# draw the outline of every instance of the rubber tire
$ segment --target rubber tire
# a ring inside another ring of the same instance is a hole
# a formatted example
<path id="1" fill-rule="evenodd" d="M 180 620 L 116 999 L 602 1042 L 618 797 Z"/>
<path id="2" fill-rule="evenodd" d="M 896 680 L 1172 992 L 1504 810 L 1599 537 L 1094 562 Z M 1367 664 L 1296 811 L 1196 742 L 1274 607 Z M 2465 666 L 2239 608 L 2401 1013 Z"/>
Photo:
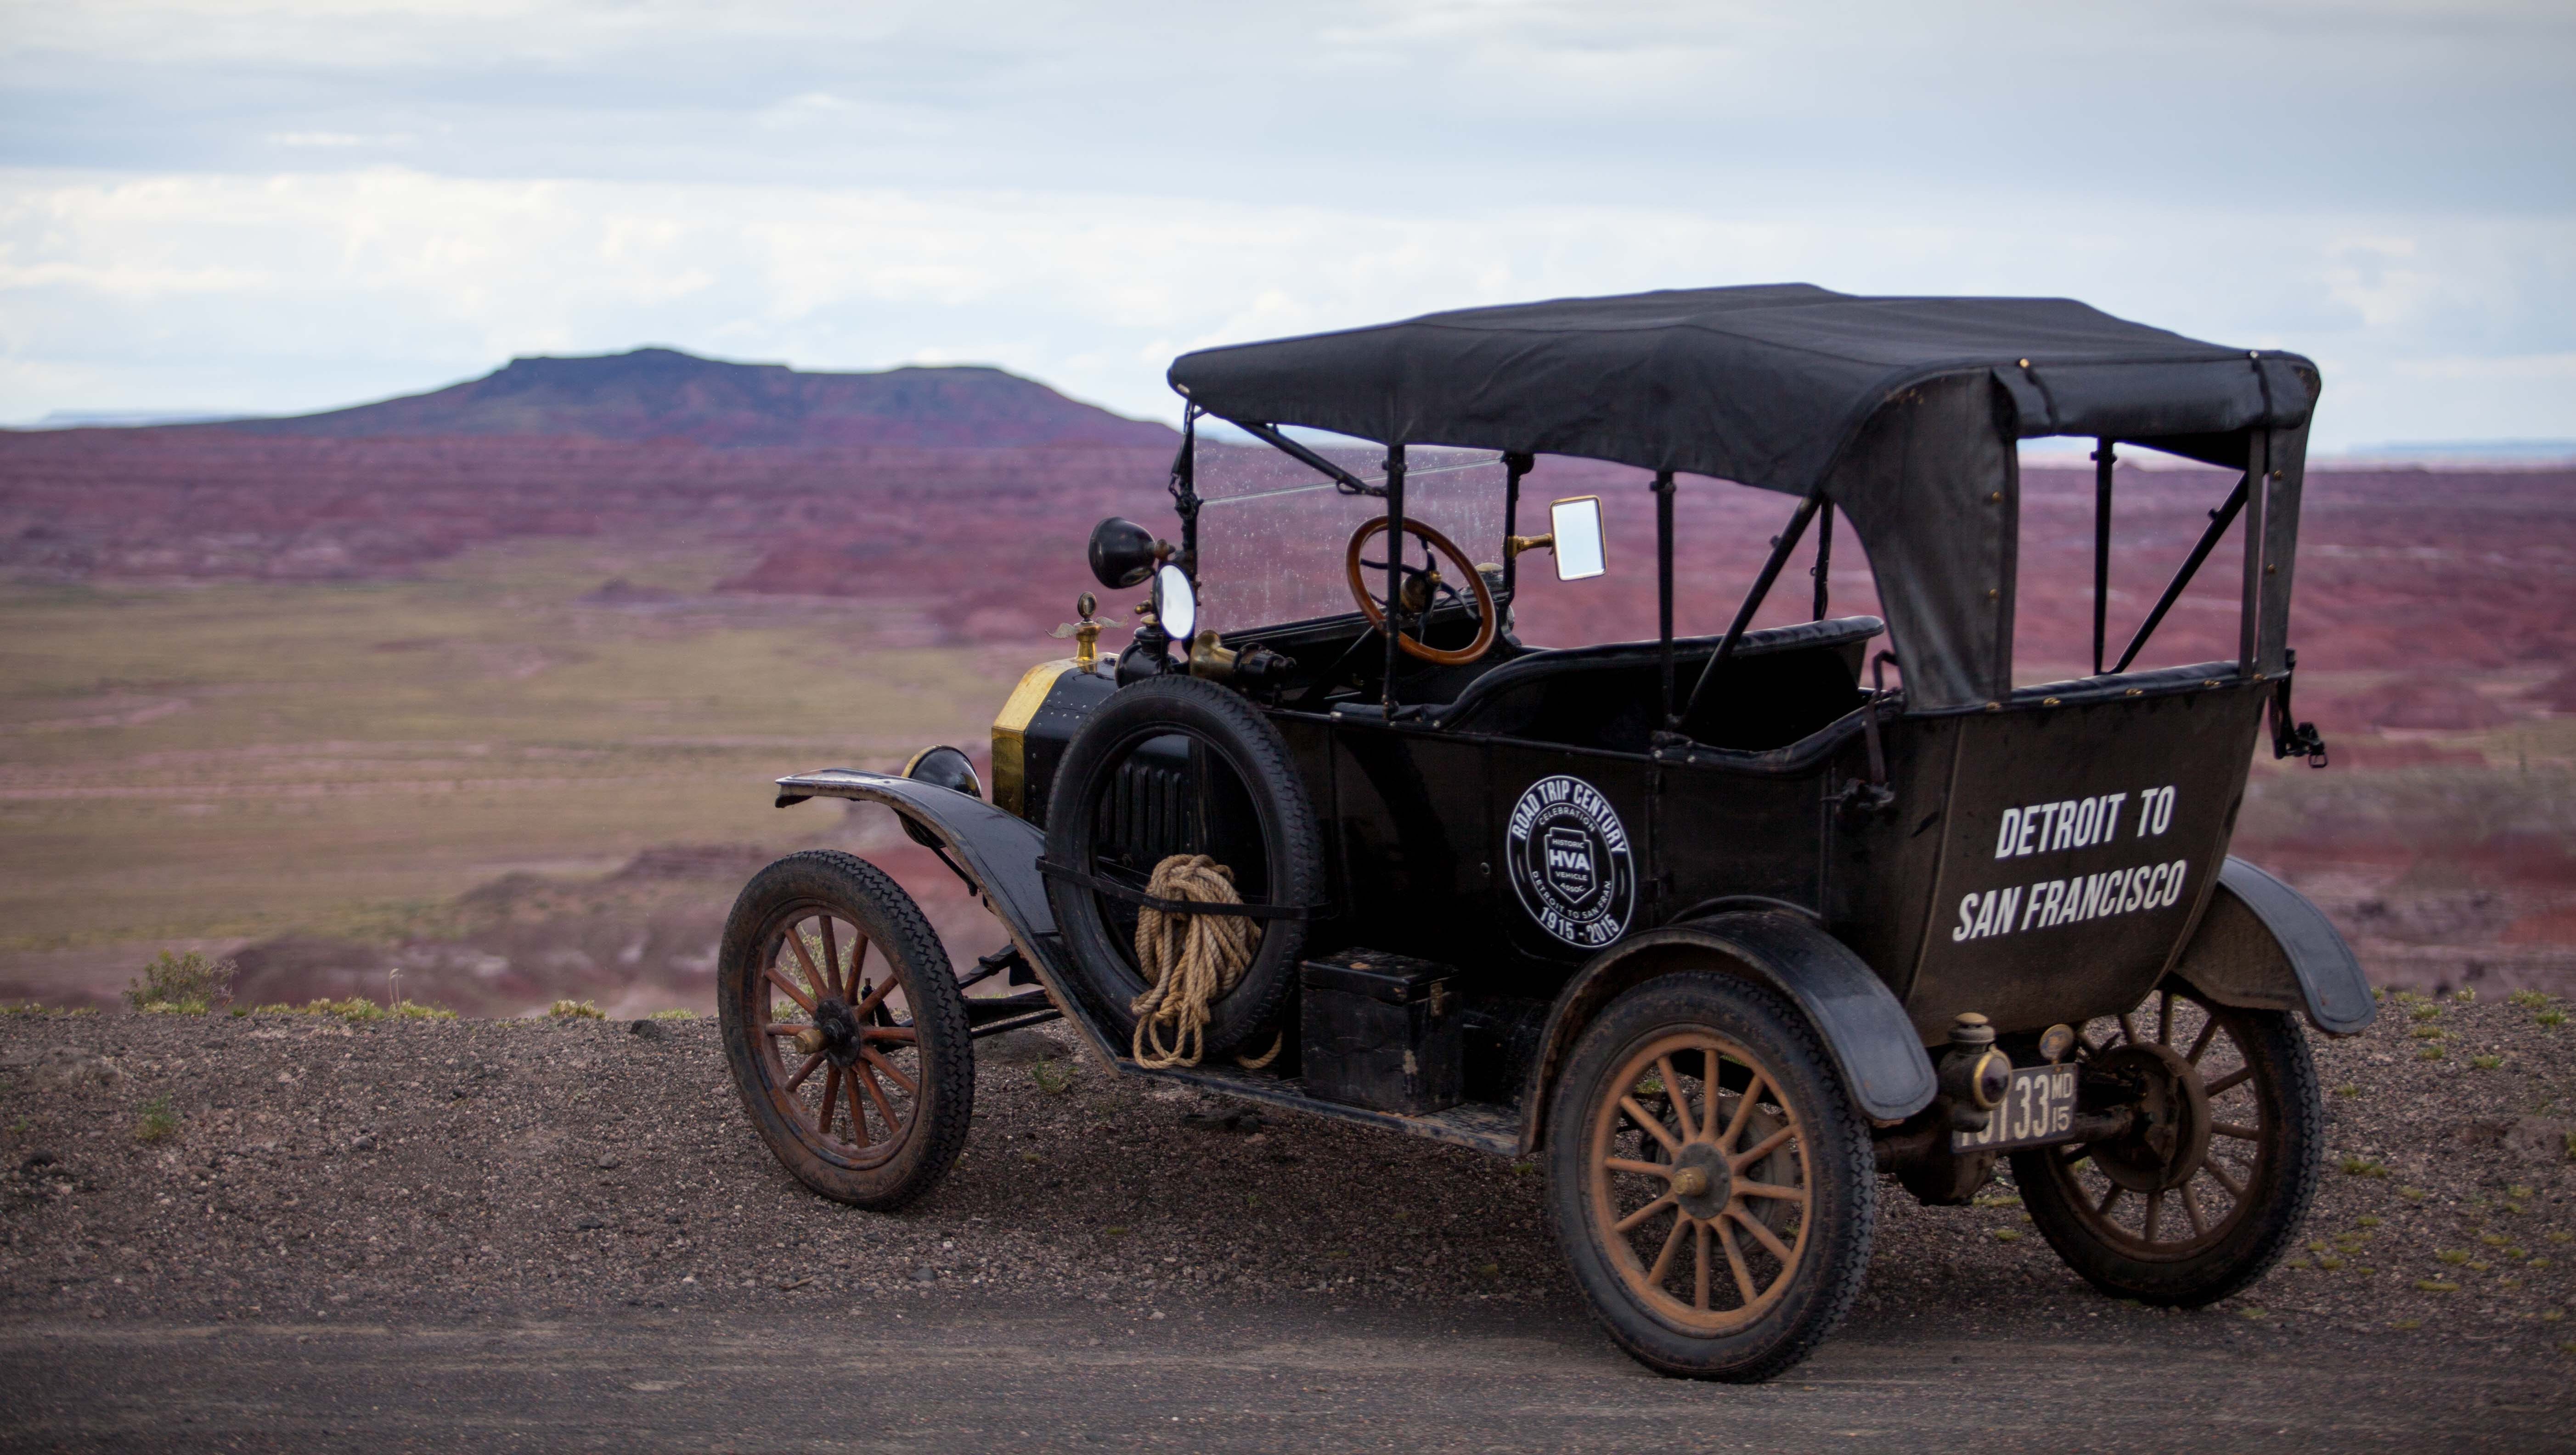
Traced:
<path id="1" fill-rule="evenodd" d="M 1091 864 L 1095 806 L 1118 762 L 1143 742 L 1181 726 L 1223 756 L 1250 792 L 1263 832 L 1271 903 L 1314 904 L 1321 898 L 1323 875 L 1320 832 L 1301 780 L 1274 725 L 1242 695 L 1212 682 L 1175 674 L 1149 678 L 1120 689 L 1099 706 L 1072 738 L 1058 769 L 1048 808 L 1047 855 L 1055 863 L 1081 867 Z M 1147 987 L 1132 965 L 1133 943 L 1122 946 L 1092 892 L 1051 877 L 1047 888 L 1055 919 L 1075 962 L 1074 991 L 1124 1045 L 1137 1022 L 1131 1004 Z M 1220 1056 L 1270 1032 L 1282 1005 L 1297 985 L 1307 922 L 1283 917 L 1266 921 L 1260 947 L 1234 990 L 1211 1005 L 1205 1055 Z"/>
<path id="2" fill-rule="evenodd" d="M 2201 1307 L 2228 1297 L 2262 1277 L 2297 1240 L 2321 1177 L 2325 1136 L 2325 1114 L 2307 1041 L 2295 1015 L 2288 1012 L 2230 1009 L 2247 1034 L 2236 1037 L 2249 1064 L 2257 1064 L 2256 1085 L 2275 1091 L 2277 1104 L 2267 1106 L 2263 1171 L 2248 1192 L 2254 1204 L 2245 1218 L 2214 1247 L 2184 1260 L 2152 1261 L 2133 1258 L 2103 1243 L 2081 1223 L 2041 1159 L 2054 1148 L 2011 1154 L 2015 1185 L 2037 1230 L 2068 1266 L 2104 1293 L 2157 1306 Z"/>
<path id="3" fill-rule="evenodd" d="M 845 852 L 818 850 L 793 854 L 760 869 L 740 893 L 727 919 L 718 960 L 718 1003 L 722 1039 L 738 1093 L 757 1132 L 787 1170 L 813 1191 L 836 1201 L 878 1211 L 893 1211 L 932 1191 L 949 1172 L 965 1145 L 974 1105 L 974 1058 L 964 998 L 941 941 L 911 896 L 878 868 Z M 754 1055 L 747 997 L 786 916 L 798 907 L 825 908 L 857 924 L 880 953 L 895 962 L 912 1012 L 921 1067 L 921 1101 L 905 1146 L 894 1158 L 872 1168 L 848 1167 L 807 1145 L 769 1099 L 765 1069 Z"/>
<path id="4" fill-rule="evenodd" d="M 1738 1383 L 1766 1381 L 1801 1362 L 1845 1319 L 1865 1277 L 1874 1241 L 1878 1185 L 1870 1133 L 1814 1028 L 1787 1001 L 1751 981 L 1718 972 L 1694 971 L 1661 976 L 1618 996 L 1584 1029 L 1554 1090 L 1547 1124 L 1548 1219 L 1588 1305 L 1614 1342 L 1638 1361 L 1666 1375 Z M 1820 1220 L 1804 1269 L 1770 1314 L 1739 1333 L 1714 1337 L 1688 1335 L 1663 1323 L 1634 1301 L 1593 1229 L 1586 1167 L 1590 1120 L 1604 1080 L 1641 1044 L 1670 1030 L 1705 1027 L 1734 1039 L 1778 1069 L 1801 1117 L 1814 1129 L 1809 1142 L 1810 1212 Z"/>

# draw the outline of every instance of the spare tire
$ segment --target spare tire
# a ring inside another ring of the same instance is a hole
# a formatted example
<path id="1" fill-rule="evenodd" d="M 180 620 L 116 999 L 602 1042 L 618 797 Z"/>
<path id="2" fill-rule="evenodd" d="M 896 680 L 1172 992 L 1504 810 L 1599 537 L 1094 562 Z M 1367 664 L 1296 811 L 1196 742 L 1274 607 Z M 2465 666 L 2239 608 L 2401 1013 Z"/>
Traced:
<path id="1" fill-rule="evenodd" d="M 1232 870 L 1238 894 L 1249 904 L 1312 906 L 1320 901 L 1323 878 L 1319 833 L 1312 808 L 1278 731 L 1252 704 L 1228 688 L 1186 676 L 1166 674 L 1126 686 L 1101 703 L 1070 741 L 1056 773 L 1045 821 L 1050 864 L 1142 893 L 1156 864 L 1170 854 L 1206 853 Z M 1135 954 L 1137 903 L 1052 874 L 1047 888 L 1057 924 L 1075 964 L 1075 990 L 1122 1043 L 1131 1038 L 1137 1018 L 1132 1003 L 1148 988 Z M 1260 945 L 1235 988 L 1210 1005 L 1205 1054 L 1221 1056 L 1267 1030 L 1296 982 L 1308 925 L 1303 917 L 1263 918 Z"/>

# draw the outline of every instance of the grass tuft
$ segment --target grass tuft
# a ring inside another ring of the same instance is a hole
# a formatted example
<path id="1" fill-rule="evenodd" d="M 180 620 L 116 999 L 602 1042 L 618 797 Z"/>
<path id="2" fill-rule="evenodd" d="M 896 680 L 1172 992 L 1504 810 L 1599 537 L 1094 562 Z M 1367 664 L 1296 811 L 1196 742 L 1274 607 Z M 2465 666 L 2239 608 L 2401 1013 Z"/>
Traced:
<path id="1" fill-rule="evenodd" d="M 288 1015 L 339 1018 L 351 1024 L 367 1024 L 391 1019 L 410 1020 L 455 1020 L 456 1012 L 446 1008 L 426 1005 L 406 999 L 389 1009 L 367 998 L 354 996 L 341 1000 L 317 999 L 301 1005 L 275 1003 L 258 1006 L 249 1013 L 256 1015 Z"/>
<path id="2" fill-rule="evenodd" d="M 2349 1175 L 2370 1178 L 2383 1178 L 2388 1175 L 2385 1166 L 2377 1161 L 2357 1156 L 2344 1156 L 2338 1164 L 2341 1171 Z"/>
<path id="3" fill-rule="evenodd" d="M 2477 1054 L 2470 1058 L 2472 1067 L 2482 1070 L 2493 1070 L 2501 1067 L 2504 1058 L 2499 1054 Z"/>
<path id="4" fill-rule="evenodd" d="M 1064 1061 L 1041 1055 L 1030 1069 L 1031 1078 L 1042 1093 L 1049 1095 L 1063 1095 L 1073 1087 L 1075 1078 Z"/>
<path id="5" fill-rule="evenodd" d="M 604 1014 L 591 1000 L 576 1001 L 568 999 L 558 999 L 548 1008 L 547 1017 L 554 1020 L 604 1020 Z"/>
<path id="6" fill-rule="evenodd" d="M 2541 992 L 2527 989 L 2511 992 L 2508 997 L 2508 1002 L 2515 1006 L 2525 1008 L 2536 1008 L 2547 1005 L 2552 998 Z"/>
<path id="7" fill-rule="evenodd" d="M 2358 1084 L 2347 1083 L 2335 1086 L 2334 1091 L 2337 1096 L 2348 1098 L 2356 1098 L 2361 1095 L 2362 1089 Z"/>
<path id="8" fill-rule="evenodd" d="M 1998 1228 L 1990 1230 L 1991 1235 L 1996 1241 L 2008 1243 L 2020 1240 L 2024 1234 L 2018 1229 L 2012 1228 Z"/>
<path id="9" fill-rule="evenodd" d="M 2566 1018 L 2563 1011 L 2554 1006 L 2540 1010 L 2534 1017 L 2535 1023 L 2544 1028 L 2554 1028 L 2564 1023 Z"/>
<path id="10" fill-rule="evenodd" d="M 148 1144 L 166 1140 L 178 1131 L 180 1123 L 171 1106 L 170 1098 L 165 1094 L 154 1098 L 145 1104 L 132 1132 L 136 1140 Z"/>
<path id="11" fill-rule="evenodd" d="M 651 1013 L 646 1019 L 653 1021 L 688 1022 L 698 1019 L 696 1012 L 683 1008 L 669 1008 Z"/>
<path id="12" fill-rule="evenodd" d="M 2460 1285 L 2454 1282 L 2432 1279 L 2418 1279 L 2413 1286 L 2420 1292 L 2449 1293 L 2459 1291 Z"/>
<path id="13" fill-rule="evenodd" d="M 238 965 L 230 959 L 210 961 L 194 950 L 178 955 L 164 950 L 121 994 L 130 1009 L 150 1013 L 202 1014 L 230 1000 L 232 984 L 238 973 Z"/>
<path id="14" fill-rule="evenodd" d="M 2449 1265 L 2457 1266 L 2466 1263 L 2470 1257 L 2465 1251 L 2457 1250 L 2442 1250 L 2436 1253 L 2437 1261 Z"/>

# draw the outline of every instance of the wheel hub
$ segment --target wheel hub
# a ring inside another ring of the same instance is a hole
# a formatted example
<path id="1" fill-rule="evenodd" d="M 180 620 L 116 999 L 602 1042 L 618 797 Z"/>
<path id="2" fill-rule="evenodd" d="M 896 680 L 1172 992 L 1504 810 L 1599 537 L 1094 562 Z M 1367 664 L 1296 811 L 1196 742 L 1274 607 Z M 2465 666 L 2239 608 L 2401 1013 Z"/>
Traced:
<path id="1" fill-rule="evenodd" d="M 862 1043 L 858 1025 L 847 1002 L 835 997 L 825 997 L 818 1002 L 813 1016 L 819 1039 L 817 1047 L 833 1065 L 846 1068 L 858 1061 Z"/>
<path id="2" fill-rule="evenodd" d="M 2129 1043 L 2111 1050 L 2094 1061 L 2100 1075 L 2137 1087 L 2132 1126 L 2122 1134 L 2087 1148 L 2106 1179 L 2133 1192 L 2167 1191 L 2189 1181 L 2206 1159 L 2211 1131 L 2210 1099 L 2197 1068 L 2170 1047 L 2156 1043 Z"/>
<path id="3" fill-rule="evenodd" d="M 1677 1160 L 1670 1187 L 1676 1202 L 1684 1213 L 1695 1219 L 1706 1221 L 1718 1217 L 1734 1197 L 1733 1175 L 1726 1156 L 1709 1142 L 1693 1142 L 1686 1145 Z"/>

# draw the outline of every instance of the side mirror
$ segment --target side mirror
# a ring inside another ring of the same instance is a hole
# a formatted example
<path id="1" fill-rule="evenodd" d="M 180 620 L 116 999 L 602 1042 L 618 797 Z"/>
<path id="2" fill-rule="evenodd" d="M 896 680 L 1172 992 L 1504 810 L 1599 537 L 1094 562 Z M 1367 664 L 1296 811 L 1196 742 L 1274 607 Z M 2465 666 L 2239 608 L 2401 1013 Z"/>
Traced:
<path id="1" fill-rule="evenodd" d="M 1165 565 L 1154 573 L 1153 602 L 1157 622 L 1168 636 L 1186 647 L 1196 633 L 1195 594 L 1187 575 L 1177 566 Z"/>
<path id="2" fill-rule="evenodd" d="M 1606 573 L 1599 498 L 1593 495 L 1553 501 L 1550 508 L 1553 553 L 1558 580 L 1569 581 L 1597 577 Z"/>
<path id="3" fill-rule="evenodd" d="M 1169 551 L 1144 527 L 1124 518 L 1112 517 L 1098 523 L 1091 534 L 1088 549 L 1090 567 L 1102 587 L 1122 589 L 1140 584 L 1153 574 L 1157 561 Z"/>

